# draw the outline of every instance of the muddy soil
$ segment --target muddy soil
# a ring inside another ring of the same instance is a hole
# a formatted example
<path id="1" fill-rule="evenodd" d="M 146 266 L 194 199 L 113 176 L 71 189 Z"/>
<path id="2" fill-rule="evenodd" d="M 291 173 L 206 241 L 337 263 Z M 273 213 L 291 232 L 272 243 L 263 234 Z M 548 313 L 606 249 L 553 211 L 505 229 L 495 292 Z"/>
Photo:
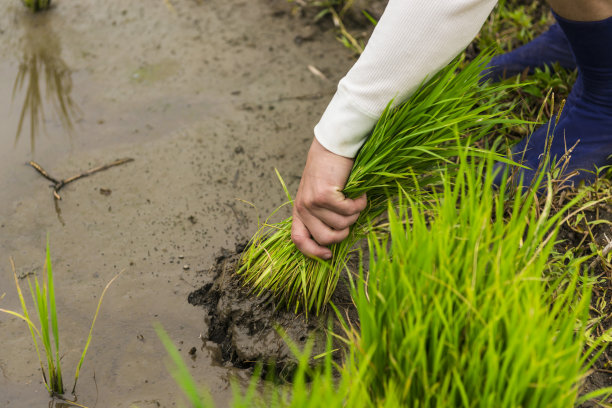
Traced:
<path id="1" fill-rule="evenodd" d="M 190 293 L 188 300 L 191 305 L 204 307 L 206 318 L 206 328 L 203 339 L 204 347 L 217 347 L 219 360 L 225 364 L 240 368 L 252 368 L 258 363 L 264 363 L 264 377 L 268 368 L 274 368 L 276 377 L 288 380 L 298 360 L 287 344 L 289 340 L 302 351 L 309 340 L 313 342 L 312 356 L 324 353 L 329 327 L 337 334 L 342 335 L 345 329 L 336 317 L 336 313 L 329 308 L 317 316 L 313 314 L 296 313 L 279 302 L 269 293 L 258 295 L 251 293 L 236 274 L 237 268 L 244 245 L 238 245 L 237 251 L 225 251 L 218 256 L 210 272 L 214 275 L 213 281 Z M 348 319 L 353 327 L 358 327 L 357 315 L 350 296 L 348 281 L 342 277 L 331 300 L 341 313 L 344 319 Z M 343 342 L 334 341 L 333 348 L 339 350 L 333 354 L 339 363 L 342 358 Z"/>
<path id="2" fill-rule="evenodd" d="M 201 337 L 207 333 L 202 310 L 185 302 L 188 294 L 215 279 L 209 268 L 223 248 L 232 249 L 255 232 L 257 214 L 265 216 L 285 200 L 273 170 L 277 167 L 291 190 L 295 191 L 314 126 L 335 90 L 335 85 L 354 60 L 352 54 L 337 43 L 333 31 L 309 27 L 310 20 L 291 13 L 293 4 L 276 0 L 165 0 L 141 2 L 56 0 L 51 11 L 33 16 L 16 0 L 0 0 L 0 146 L 0 292 L 2 308 L 19 309 L 8 258 L 13 256 L 20 278 L 41 270 L 47 233 L 50 241 L 55 273 L 65 376 L 71 377 L 85 340 L 97 300 L 105 284 L 121 270 L 125 270 L 106 295 L 77 388 L 78 402 L 91 407 L 172 407 L 182 396 L 166 370 L 166 354 L 152 329 L 153 322 L 161 322 L 180 349 L 197 381 L 209 388 L 219 406 L 227 406 L 231 376 L 248 377 L 248 372 L 223 363 L 217 346 L 202 347 Z M 5 314 L 0 315 L 0 407 L 47 407 L 48 402 L 28 330 L 22 322 Z M 82 179 L 64 188 L 57 210 L 47 181 L 24 163 L 34 159 L 56 178 L 65 178 L 126 156 L 135 161 Z M 310 73 L 309 64 L 325 74 L 327 80 Z M 21 133 L 17 131 L 22 110 L 25 118 Z M 38 126 L 31 129 L 33 115 Z"/>
<path id="3" fill-rule="evenodd" d="M 588 243 L 592 242 L 600 248 L 605 248 L 612 239 L 612 229 L 610 225 L 612 221 L 612 202 L 608 201 L 599 204 L 583 212 L 584 218 L 578 222 L 569 222 L 561 228 L 558 238 L 560 242 L 555 246 L 558 252 L 563 253 L 571 248 L 581 248 L 577 255 L 588 255 L 592 253 Z M 589 276 L 598 278 L 598 282 L 594 286 L 591 302 L 591 318 L 601 320 L 595 326 L 593 336 L 601 336 L 612 327 L 612 295 L 610 294 L 611 284 L 610 268 L 596 258 L 587 261 Z M 612 372 L 609 367 L 612 360 L 612 351 L 607 347 L 595 362 L 589 375 L 585 380 L 581 393 L 585 394 L 603 388 L 612 386 Z M 600 406 L 593 402 L 589 402 L 581 405 L 586 408 Z M 599 219 L 599 224 L 587 226 L 587 221 L 591 223 Z M 606 402 L 610 402 L 610 398 Z"/>

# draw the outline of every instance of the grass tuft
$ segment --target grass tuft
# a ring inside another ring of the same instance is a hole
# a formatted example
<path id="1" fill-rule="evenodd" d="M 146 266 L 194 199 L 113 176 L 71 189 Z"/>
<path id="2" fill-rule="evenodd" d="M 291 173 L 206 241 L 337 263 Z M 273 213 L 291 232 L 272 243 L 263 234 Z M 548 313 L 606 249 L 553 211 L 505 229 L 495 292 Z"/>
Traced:
<path id="1" fill-rule="evenodd" d="M 388 209 L 390 237 L 383 239 L 372 235 L 369 241 L 371 257 L 368 280 L 362 274 L 356 285 L 354 298 L 361 320 L 356 349 L 367 351 L 370 367 L 365 380 L 375 400 L 383 403 L 391 391 L 402 406 L 452 407 L 569 407 L 577 403 L 583 378 L 601 351 L 603 336 L 588 345 L 586 338 L 592 285 L 582 267 L 586 257 L 572 259 L 564 268 L 563 274 L 556 277 L 546 274 L 559 227 L 567 213 L 581 199 L 578 195 L 553 214 L 553 190 L 551 181 L 545 188 L 545 201 L 542 207 L 534 190 L 507 198 L 502 187 L 497 194 L 491 188 L 491 166 L 463 164 L 455 180 L 445 182 L 441 193 L 434 192 L 428 201 L 413 200 L 412 195 L 402 194 L 398 203 Z M 481 174 L 488 174 L 483 182 Z"/>
<path id="2" fill-rule="evenodd" d="M 22 309 L 22 313 L 0 308 L 0 311 L 16 317 L 24 321 L 28 325 L 39 362 L 44 383 L 50 395 L 62 398 L 65 390 L 61 367 L 60 341 L 55 292 L 55 286 L 49 244 L 47 239 L 46 253 L 43 274 L 43 278 L 39 281 L 38 277 L 34 275 L 34 285 L 28 276 L 28 285 L 31 296 L 35 314 L 38 319 L 38 327 L 34 322 L 26 303 L 16 271 L 14 260 L 10 259 L 16 288 Z M 74 394 L 80 371 L 83 362 L 93 335 L 93 330 L 105 293 L 113 282 L 120 276 L 121 272 L 108 282 L 100 297 L 87 339 L 76 370 L 72 393 Z M 65 401 L 70 404 L 81 406 L 69 401 Z M 41 353 L 41 349 L 44 353 L 44 361 Z"/>

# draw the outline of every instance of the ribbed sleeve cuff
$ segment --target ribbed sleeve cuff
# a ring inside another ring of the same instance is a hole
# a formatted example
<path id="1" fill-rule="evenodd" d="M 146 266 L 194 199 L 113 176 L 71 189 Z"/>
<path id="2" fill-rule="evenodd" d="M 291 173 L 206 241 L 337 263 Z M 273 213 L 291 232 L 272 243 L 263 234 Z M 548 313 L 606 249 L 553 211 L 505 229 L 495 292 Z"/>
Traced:
<path id="1" fill-rule="evenodd" d="M 338 155 L 350 158 L 354 158 L 378 120 L 378 117 L 373 117 L 363 112 L 351 103 L 347 95 L 339 89 L 334 96 L 325 111 L 321 119 L 314 129 L 315 136 L 321 145 L 330 151 Z"/>

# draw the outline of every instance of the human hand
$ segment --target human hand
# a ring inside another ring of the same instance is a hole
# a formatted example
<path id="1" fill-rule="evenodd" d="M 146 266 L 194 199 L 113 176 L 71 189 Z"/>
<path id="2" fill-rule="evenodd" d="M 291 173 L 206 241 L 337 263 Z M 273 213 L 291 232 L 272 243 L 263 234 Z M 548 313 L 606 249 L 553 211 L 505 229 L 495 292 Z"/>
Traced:
<path id="1" fill-rule="evenodd" d="M 331 250 L 325 246 L 343 241 L 349 235 L 349 228 L 357 219 L 360 213 L 367 205 L 366 194 L 354 200 L 345 197 L 342 192 L 352 168 L 353 160 L 333 153 L 321 145 L 315 138 L 310 148 L 307 159 L 293 207 L 293 220 L 291 232 L 291 239 L 301 252 L 310 257 L 317 257 L 323 259 L 330 259 L 332 255 Z"/>

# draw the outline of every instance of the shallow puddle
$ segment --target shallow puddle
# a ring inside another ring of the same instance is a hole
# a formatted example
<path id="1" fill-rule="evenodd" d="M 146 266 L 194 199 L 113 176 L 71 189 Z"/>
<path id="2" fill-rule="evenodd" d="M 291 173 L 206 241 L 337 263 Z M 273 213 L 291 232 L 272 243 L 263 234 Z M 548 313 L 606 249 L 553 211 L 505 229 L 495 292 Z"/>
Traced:
<path id="1" fill-rule="evenodd" d="M 128 2 L 119 0 L 70 2 L 58 0 L 50 12 L 33 16 L 16 0 L 0 0 L 0 157 L 0 294 L 6 293 L 0 307 L 19 310 L 8 257 L 13 257 L 20 277 L 41 270 L 47 233 L 54 263 L 64 374 L 70 384 L 101 290 L 114 275 L 124 271 L 106 294 L 77 388 L 78 402 L 89 407 L 167 407 L 181 400 L 180 393 L 166 369 L 166 355 L 151 325 L 160 321 L 177 345 L 199 383 L 207 386 L 220 406 L 226 406 L 230 395 L 229 380 L 234 375 L 245 379 L 249 373 L 219 364 L 215 348 L 205 345 L 199 336 L 206 331 L 202 310 L 187 304 L 187 294 L 213 279 L 207 271 L 222 248 L 232 249 L 254 233 L 258 211 L 262 218 L 285 199 L 272 170 L 277 167 L 294 192 L 311 137 L 311 130 L 333 92 L 335 82 L 351 62 L 350 56 L 336 43 L 332 33 L 320 33 L 306 43 L 293 41 L 304 22 L 289 15 L 291 5 L 281 0 L 233 1 L 172 0 L 173 10 L 164 1 Z M 27 327 L 15 318 L 0 314 L 0 405 L 8 407 L 48 407 L 49 403 Z M 33 159 L 56 178 L 63 179 L 126 156 L 135 160 L 66 185 L 56 206 L 48 182 L 25 163 Z M 331 78 L 328 82 L 312 74 L 307 67 L 312 64 Z M 195 360 L 187 352 L 196 347 Z M 25 112 L 20 133 L 20 113 Z M 241 200 L 256 204 L 256 210 Z"/>

